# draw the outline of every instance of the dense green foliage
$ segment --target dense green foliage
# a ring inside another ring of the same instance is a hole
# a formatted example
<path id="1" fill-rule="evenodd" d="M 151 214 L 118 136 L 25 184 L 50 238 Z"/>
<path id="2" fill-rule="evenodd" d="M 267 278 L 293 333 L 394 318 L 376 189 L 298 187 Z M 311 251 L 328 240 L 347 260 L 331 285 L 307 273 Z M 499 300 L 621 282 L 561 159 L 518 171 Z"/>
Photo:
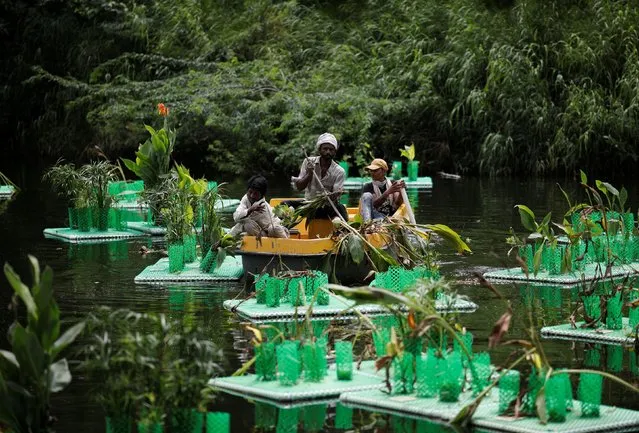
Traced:
<path id="1" fill-rule="evenodd" d="M 10 85 L 0 89 L 0 100 L 17 108 L 5 112 L 4 124 L 18 127 L 10 132 L 12 150 L 25 152 L 35 146 L 52 154 L 76 154 L 97 144 L 110 156 L 130 156 L 144 138 L 143 122 L 158 126 L 153 107 L 163 101 L 171 108 L 170 120 L 177 130 L 176 156 L 187 163 L 205 160 L 221 172 L 295 171 L 305 150 L 312 150 L 315 136 L 327 130 L 335 133 L 349 156 L 361 167 L 369 152 L 391 159 L 400 157 L 398 149 L 414 141 L 422 167 L 429 160 L 448 170 L 503 174 L 572 171 L 579 167 L 592 171 L 631 169 L 637 157 L 634 132 L 639 124 L 639 41 L 636 28 L 639 9 L 633 2 L 600 1 L 484 0 L 288 0 L 176 0 L 169 2 L 154 0 L 51 0 L 40 3 L 20 2 L 9 4 L 0 24 L 12 37 L 4 40 L 2 49 L 11 57 L 0 70 L 0 76 Z"/>

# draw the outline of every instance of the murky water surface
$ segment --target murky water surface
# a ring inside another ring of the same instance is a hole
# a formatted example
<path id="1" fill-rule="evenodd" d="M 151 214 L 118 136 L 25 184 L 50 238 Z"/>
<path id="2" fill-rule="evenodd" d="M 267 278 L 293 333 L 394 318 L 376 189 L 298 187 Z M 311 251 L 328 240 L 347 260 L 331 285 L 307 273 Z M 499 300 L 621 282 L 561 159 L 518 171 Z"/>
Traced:
<path id="1" fill-rule="evenodd" d="M 8 261 L 24 276 L 28 272 L 26 254 L 33 254 L 55 271 L 55 292 L 64 319 L 77 319 L 103 305 L 115 308 L 122 307 L 144 312 L 162 312 L 175 317 L 190 316 L 208 330 L 211 339 L 224 349 L 226 357 L 225 372 L 231 373 L 250 356 L 247 335 L 240 331 L 238 318 L 221 308 L 223 300 L 234 297 L 242 290 L 242 284 L 219 284 L 208 286 L 137 285 L 132 282 L 138 273 L 159 258 L 155 255 L 140 256 L 139 249 L 150 242 L 146 240 L 93 245 L 73 245 L 43 238 L 42 230 L 47 227 L 59 227 L 65 225 L 66 209 L 50 191 L 34 189 L 22 192 L 0 217 L 0 262 Z M 430 190 L 411 193 L 418 223 L 445 223 L 466 238 L 475 254 L 461 257 L 444 248 L 440 248 L 441 274 L 452 282 L 458 291 L 480 306 L 476 312 L 462 315 L 461 321 L 475 336 L 475 351 L 487 349 L 487 338 L 494 323 L 504 311 L 504 304 L 488 291 L 477 284 L 474 274 L 515 263 L 507 261 L 505 239 L 511 226 L 522 233 L 515 204 L 526 204 L 540 216 L 552 210 L 556 221 L 567 207 L 563 195 L 553 181 L 464 179 L 457 181 L 434 179 L 434 187 Z M 508 284 L 498 286 L 512 303 L 515 312 L 510 338 L 527 338 L 526 328 L 565 322 L 574 307 L 574 296 L 569 289 L 551 288 L 534 288 Z M 76 374 L 72 385 L 55 399 L 55 412 L 59 419 L 56 429 L 60 432 L 103 431 L 104 419 L 100 409 L 87 396 L 92 385 Z M 409 421 L 365 411 L 355 411 L 354 426 L 356 431 L 412 432 L 424 427 Z M 585 350 L 593 350 L 592 346 L 566 341 L 544 341 L 545 352 L 556 367 L 582 367 Z M 222 394 L 219 398 L 219 410 L 231 412 L 233 433 L 255 430 L 255 408 L 252 402 Z M 623 361 L 620 367 L 618 349 L 597 347 L 602 367 L 636 384 L 638 379 L 629 370 L 631 351 L 622 350 Z M 639 409 L 639 399 L 618 387 L 607 384 L 604 388 L 603 403 Z M 3 277 L 0 286 L 0 329 L 5 347 L 4 335 L 13 315 L 6 309 L 11 293 Z M 512 348 L 502 347 L 490 353 L 494 362 L 499 363 L 507 358 Z M 243 191 L 242 183 L 237 181 L 226 188 L 228 196 L 240 198 Z M 291 196 L 290 187 L 270 187 L 269 196 Z M 329 405 L 326 432 L 334 426 L 335 408 Z M 575 183 L 568 180 L 560 182 L 570 194 L 577 194 Z M 353 206 L 357 203 L 359 193 L 351 193 L 349 199 Z M 637 198 L 631 196 L 631 204 L 636 210 Z"/>

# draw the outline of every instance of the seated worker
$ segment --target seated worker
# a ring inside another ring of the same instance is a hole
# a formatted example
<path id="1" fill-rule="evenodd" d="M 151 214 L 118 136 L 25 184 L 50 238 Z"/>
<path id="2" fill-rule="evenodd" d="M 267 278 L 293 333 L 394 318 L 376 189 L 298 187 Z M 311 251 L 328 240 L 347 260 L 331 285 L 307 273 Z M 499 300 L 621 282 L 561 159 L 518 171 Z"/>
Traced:
<path id="1" fill-rule="evenodd" d="M 335 162 L 334 158 L 339 147 L 338 143 L 334 135 L 328 133 L 324 133 L 318 137 L 316 145 L 319 156 L 306 158 L 301 167 L 298 177 L 292 177 L 291 179 L 298 191 L 305 191 L 305 201 L 312 200 L 325 192 L 332 193 L 331 198 L 337 209 L 344 219 L 348 220 L 348 215 L 345 207 L 338 200 L 343 188 L 345 177 L 345 170 Z M 332 206 L 329 205 L 315 213 L 317 218 L 331 218 L 336 216 Z M 287 204 L 294 206 L 299 206 L 299 203 L 287 202 Z"/>
<path id="2" fill-rule="evenodd" d="M 393 215 L 403 202 L 401 194 L 401 189 L 406 187 L 403 180 L 392 183 L 386 176 L 388 169 L 387 163 L 382 159 L 374 159 L 366 169 L 370 174 L 372 178 L 372 182 L 364 184 L 362 188 L 362 195 L 360 199 L 360 210 L 363 220 L 367 221 L 379 219 Z"/>
<path id="3" fill-rule="evenodd" d="M 247 192 L 242 198 L 238 207 L 233 214 L 233 218 L 236 223 L 229 233 L 234 236 L 244 232 L 249 235 L 256 236 L 264 236 L 280 238 L 289 238 L 288 230 L 282 225 L 280 219 L 275 216 L 270 206 L 264 199 L 267 188 L 267 181 L 262 175 L 256 175 L 249 178 Z"/>

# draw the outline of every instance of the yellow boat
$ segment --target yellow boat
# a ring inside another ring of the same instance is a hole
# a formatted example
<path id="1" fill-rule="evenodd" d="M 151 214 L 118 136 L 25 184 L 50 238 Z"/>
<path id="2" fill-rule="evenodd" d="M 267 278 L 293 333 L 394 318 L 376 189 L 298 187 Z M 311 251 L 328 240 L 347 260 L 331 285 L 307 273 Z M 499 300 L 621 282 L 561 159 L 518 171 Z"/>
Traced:
<path id="1" fill-rule="evenodd" d="M 273 270 L 287 269 L 294 270 L 322 270 L 330 272 L 330 268 L 324 269 L 328 266 L 333 266 L 336 262 L 335 276 L 343 284 L 361 283 L 371 269 L 368 264 L 363 262 L 358 265 L 351 263 L 346 266 L 344 261 L 339 257 L 335 263 L 334 256 L 327 261 L 327 254 L 333 254 L 337 243 L 330 237 L 334 229 L 332 222 L 327 219 L 316 219 L 309 221 L 307 226 L 305 218 L 292 229 L 290 238 L 280 238 L 260 237 L 244 235 L 240 249 L 245 275 L 255 275 Z M 383 248 L 387 241 L 382 234 L 369 234 L 366 239 L 374 246 Z M 359 208 L 347 208 L 350 221 L 359 213 Z M 289 198 L 275 198 L 270 200 L 270 205 L 274 207 Z M 405 213 L 405 208 L 402 204 L 393 217 L 403 217 Z"/>

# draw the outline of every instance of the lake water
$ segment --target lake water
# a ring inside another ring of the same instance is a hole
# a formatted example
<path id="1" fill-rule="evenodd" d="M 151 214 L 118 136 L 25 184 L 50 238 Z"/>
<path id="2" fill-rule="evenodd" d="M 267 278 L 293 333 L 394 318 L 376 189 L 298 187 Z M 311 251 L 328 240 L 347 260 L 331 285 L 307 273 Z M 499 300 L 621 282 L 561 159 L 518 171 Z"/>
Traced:
<path id="1" fill-rule="evenodd" d="M 65 226 L 66 208 L 45 186 L 21 192 L 0 217 L 0 262 L 10 262 L 25 278 L 28 274 L 26 255 L 33 254 L 44 264 L 51 266 L 55 272 L 54 287 L 63 318 L 67 320 L 77 319 L 103 305 L 115 308 L 123 307 L 144 312 L 162 312 L 174 317 L 189 315 L 209 332 L 211 340 L 225 350 L 225 372 L 230 374 L 251 356 L 249 337 L 240 328 L 238 318 L 221 308 L 223 300 L 235 297 L 242 289 L 242 284 L 218 284 L 206 286 L 135 285 L 132 279 L 159 257 L 155 255 L 140 256 L 139 250 L 148 240 L 92 245 L 73 245 L 43 238 L 42 229 Z M 450 281 L 458 291 L 480 306 L 476 312 L 462 315 L 460 321 L 475 335 L 475 351 L 486 350 L 488 336 L 495 322 L 505 310 L 504 304 L 491 293 L 477 284 L 475 273 L 516 264 L 505 256 L 509 247 L 504 243 L 510 226 L 523 233 L 514 204 L 527 204 L 539 217 L 551 210 L 557 222 L 567 207 L 563 194 L 553 181 L 464 179 L 457 181 L 434 178 L 433 189 L 412 194 L 418 223 L 444 223 L 461 234 L 473 250 L 473 255 L 462 257 L 443 247 L 439 248 L 442 275 Z M 574 306 L 570 290 L 557 288 L 530 290 L 521 285 L 505 284 L 498 286 L 512 303 L 515 312 L 509 338 L 527 338 L 526 329 L 532 326 L 537 330 L 546 325 L 566 322 Z M 60 419 L 55 427 L 58 432 L 104 432 L 104 417 L 100 409 L 87 397 L 92 385 L 76 374 L 70 387 L 54 399 L 54 414 Z M 232 432 L 253 431 L 255 423 L 253 403 L 220 393 L 216 410 L 231 412 Z M 547 340 L 543 346 L 554 367 L 582 367 L 585 344 Z M 405 432 L 415 427 L 391 417 L 356 410 L 354 431 Z M 618 386 L 605 382 L 602 402 L 639 410 L 639 399 Z M 0 283 L 0 331 L 3 339 L 1 345 L 6 346 L 4 335 L 13 316 L 6 308 L 12 293 L 3 277 Z M 622 370 L 605 362 L 609 349 L 603 347 L 602 352 L 602 367 L 635 384 L 639 381 L 630 372 L 629 363 L 632 352 L 624 349 Z M 498 364 L 507 358 L 514 347 L 501 347 L 491 352 L 493 362 Z M 240 198 L 244 188 L 238 180 L 226 188 L 229 197 Z M 288 186 L 271 187 L 268 196 L 291 196 L 292 192 Z M 573 196 L 577 195 L 576 182 L 562 179 L 561 184 Z M 359 193 L 351 193 L 349 199 L 352 205 L 357 203 Z M 328 421 L 323 431 L 332 431 L 333 421 Z M 634 194 L 630 202 L 635 210 L 638 202 Z M 329 420 L 334 417 L 335 408 L 329 408 Z M 532 315 L 528 314 L 527 304 L 532 307 Z"/>

